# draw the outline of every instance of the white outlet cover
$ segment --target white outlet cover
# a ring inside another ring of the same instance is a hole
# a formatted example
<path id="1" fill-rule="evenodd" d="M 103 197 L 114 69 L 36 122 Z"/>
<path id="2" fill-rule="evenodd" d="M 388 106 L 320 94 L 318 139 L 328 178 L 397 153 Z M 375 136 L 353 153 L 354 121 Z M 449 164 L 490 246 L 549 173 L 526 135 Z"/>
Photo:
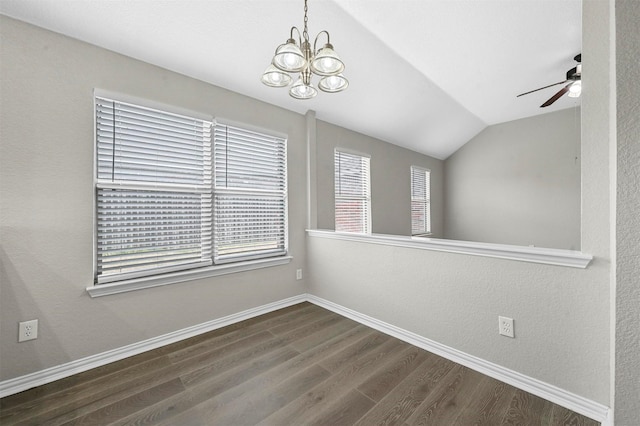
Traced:
<path id="1" fill-rule="evenodd" d="M 38 320 L 36 319 L 34 320 L 19 322 L 18 342 L 22 342 L 37 339 L 38 335 Z"/>
<path id="2" fill-rule="evenodd" d="M 499 334 L 502 335 L 512 338 L 516 337 L 515 336 L 514 333 L 514 320 L 511 318 L 499 316 Z"/>

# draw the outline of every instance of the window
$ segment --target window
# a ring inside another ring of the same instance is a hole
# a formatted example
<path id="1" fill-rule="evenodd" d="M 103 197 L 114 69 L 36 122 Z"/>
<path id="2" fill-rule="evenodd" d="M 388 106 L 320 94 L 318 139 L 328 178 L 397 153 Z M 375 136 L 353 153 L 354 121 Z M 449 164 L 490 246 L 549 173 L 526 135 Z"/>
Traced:
<path id="1" fill-rule="evenodd" d="M 209 120 L 172 113 L 103 97 L 95 96 L 96 124 L 96 283 L 101 284 L 208 266 L 219 263 L 286 254 L 286 163 L 285 140 L 216 124 Z M 220 132 L 230 136 L 221 139 Z"/>
<path id="2" fill-rule="evenodd" d="M 370 158 L 336 150 L 334 159 L 335 175 L 335 230 L 343 232 L 366 233 L 371 233 L 370 179 Z"/>
<path id="3" fill-rule="evenodd" d="M 214 133 L 215 178 L 214 183 L 214 262 L 218 263 L 285 254 L 287 237 L 286 144 L 285 139 L 239 128 L 234 126 L 216 123 Z"/>
<path id="4" fill-rule="evenodd" d="M 412 235 L 421 234 L 426 234 L 431 233 L 430 208 L 430 171 L 426 169 L 414 166 L 411 166 L 411 221 Z"/>

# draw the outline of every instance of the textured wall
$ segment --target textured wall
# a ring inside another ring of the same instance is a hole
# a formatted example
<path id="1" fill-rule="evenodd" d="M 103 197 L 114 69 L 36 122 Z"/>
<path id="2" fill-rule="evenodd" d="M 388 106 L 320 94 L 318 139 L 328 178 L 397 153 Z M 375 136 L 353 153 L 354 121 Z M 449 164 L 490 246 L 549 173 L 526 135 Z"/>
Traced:
<path id="1" fill-rule="evenodd" d="M 486 128 L 445 161 L 445 228 L 444 237 L 450 239 L 580 250 L 580 108 L 571 108 L 563 110 L 491 126 Z"/>
<path id="2" fill-rule="evenodd" d="M 1 16 L 1 104 L 2 142 L 0 146 L 0 230 L 1 330 L 0 379 L 8 379 L 160 335 L 292 296 L 304 292 L 304 284 L 295 280 L 295 269 L 305 265 L 304 225 L 306 208 L 305 183 L 305 122 L 303 116 L 41 29 Z M 84 289 L 92 284 L 93 240 L 93 91 L 95 87 L 143 98 L 274 130 L 288 135 L 290 251 L 294 258 L 289 265 L 91 299 Z M 39 339 L 17 344 L 17 322 L 39 318 Z"/>
<path id="3" fill-rule="evenodd" d="M 617 112 L 617 146 L 616 243 L 617 266 L 616 271 L 615 308 L 615 422 L 619 425 L 633 425 L 640 424 L 640 83 L 640 3 L 636 0 L 616 0 L 615 4 L 616 34 Z"/>
<path id="4" fill-rule="evenodd" d="M 441 238 L 443 227 L 443 161 L 324 122 L 318 120 L 316 138 L 318 229 L 335 229 L 334 198 L 334 165 L 333 161 L 335 148 L 344 148 L 361 153 L 370 155 L 371 181 L 371 196 L 372 232 L 384 234 L 411 235 L 410 198 L 410 166 L 414 165 L 423 167 L 431 170 L 431 208 L 432 230 L 435 237 Z"/>

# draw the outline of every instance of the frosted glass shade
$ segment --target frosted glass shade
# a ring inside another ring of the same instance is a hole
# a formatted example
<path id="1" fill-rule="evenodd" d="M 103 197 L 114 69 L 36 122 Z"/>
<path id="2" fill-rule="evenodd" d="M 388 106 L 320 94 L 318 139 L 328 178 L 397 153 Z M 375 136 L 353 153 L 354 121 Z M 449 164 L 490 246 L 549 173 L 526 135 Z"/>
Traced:
<path id="1" fill-rule="evenodd" d="M 306 65 L 306 61 L 302 52 L 293 39 L 289 39 L 288 42 L 278 47 L 272 62 L 278 69 L 288 72 L 300 72 Z"/>
<path id="2" fill-rule="evenodd" d="M 323 77 L 318 84 L 319 89 L 325 92 L 332 93 L 339 92 L 344 90 L 348 87 L 349 83 L 347 79 L 341 74 L 328 76 Z"/>
<path id="3" fill-rule="evenodd" d="M 311 99 L 317 95 L 317 91 L 311 84 L 307 85 L 303 84 L 302 78 L 299 78 L 289 91 L 290 95 L 296 99 Z"/>
<path id="4" fill-rule="evenodd" d="M 312 71 L 317 74 L 323 76 L 340 74 L 344 69 L 344 64 L 335 52 L 331 44 L 327 43 L 323 48 L 318 51 L 311 64 Z"/>
<path id="5" fill-rule="evenodd" d="M 265 85 L 272 87 L 284 87 L 288 85 L 292 82 L 291 76 L 285 72 L 280 70 L 272 64 L 267 67 L 267 68 L 263 74 L 261 80 Z"/>

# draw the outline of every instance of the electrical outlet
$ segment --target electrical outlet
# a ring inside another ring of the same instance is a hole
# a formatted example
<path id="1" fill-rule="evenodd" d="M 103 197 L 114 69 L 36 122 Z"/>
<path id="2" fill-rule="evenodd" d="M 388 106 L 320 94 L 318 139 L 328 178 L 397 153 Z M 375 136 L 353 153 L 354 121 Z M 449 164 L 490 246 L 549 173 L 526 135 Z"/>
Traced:
<path id="1" fill-rule="evenodd" d="M 499 334 L 502 335 L 512 338 L 516 337 L 515 336 L 514 333 L 514 320 L 511 318 L 499 316 Z"/>
<path id="2" fill-rule="evenodd" d="M 302 269 L 297 269 L 296 272 L 296 280 L 301 280 L 302 278 Z"/>
<path id="3" fill-rule="evenodd" d="M 38 335 L 38 319 L 23 322 L 19 322 L 18 342 L 22 342 L 30 340 L 37 339 Z"/>

